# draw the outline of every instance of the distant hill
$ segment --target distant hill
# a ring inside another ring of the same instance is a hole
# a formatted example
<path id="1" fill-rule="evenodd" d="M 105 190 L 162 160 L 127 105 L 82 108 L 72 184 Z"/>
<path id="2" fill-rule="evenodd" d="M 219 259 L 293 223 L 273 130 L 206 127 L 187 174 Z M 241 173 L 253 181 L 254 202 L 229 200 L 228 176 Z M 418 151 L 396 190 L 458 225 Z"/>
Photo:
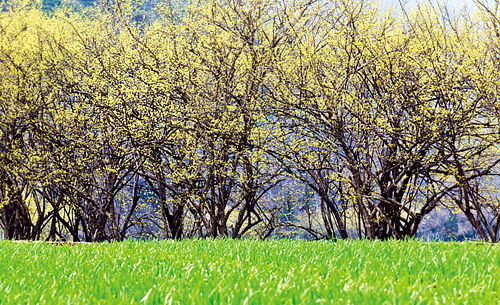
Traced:
<path id="1" fill-rule="evenodd" d="M 42 5 L 42 9 L 45 10 L 50 10 L 60 5 L 62 1 L 63 0 L 44 0 Z M 97 0 L 70 0 L 73 4 L 74 2 L 75 7 L 81 7 L 90 6 L 94 4 Z"/>

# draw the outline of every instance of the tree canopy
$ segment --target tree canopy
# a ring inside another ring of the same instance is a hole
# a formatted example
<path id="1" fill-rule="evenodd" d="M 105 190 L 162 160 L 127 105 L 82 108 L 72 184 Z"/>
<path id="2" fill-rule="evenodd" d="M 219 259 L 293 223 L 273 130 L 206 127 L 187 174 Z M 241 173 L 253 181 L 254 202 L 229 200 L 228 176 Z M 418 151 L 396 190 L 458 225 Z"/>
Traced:
<path id="1" fill-rule="evenodd" d="M 201 237 L 259 238 L 303 232 L 313 238 L 356 238 L 379 239 L 415 237 L 422 221 L 438 208 L 463 213 L 482 239 L 495 242 L 499 241 L 500 212 L 497 182 L 499 157 L 499 11 L 496 3 L 479 3 L 477 14 L 453 13 L 442 7 L 423 4 L 411 11 L 382 10 L 370 1 L 309 1 L 223 0 L 140 3 L 133 1 L 113 1 L 77 10 L 63 5 L 47 13 L 40 4 L 18 0 L 3 4 L 0 21 L 0 223 L 6 238 L 98 241 L 134 238 L 180 238 Z"/>

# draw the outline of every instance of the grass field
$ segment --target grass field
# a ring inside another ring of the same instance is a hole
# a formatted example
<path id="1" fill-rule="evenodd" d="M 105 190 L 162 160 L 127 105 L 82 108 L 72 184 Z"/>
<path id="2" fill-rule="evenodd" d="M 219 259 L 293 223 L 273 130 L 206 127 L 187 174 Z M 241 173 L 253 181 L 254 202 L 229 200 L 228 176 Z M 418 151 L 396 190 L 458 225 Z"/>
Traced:
<path id="1" fill-rule="evenodd" d="M 469 243 L 427 243 L 412 241 L 369 242 L 365 241 L 313 242 L 281 240 L 277 241 L 189 240 L 180 242 L 167 241 L 157 242 L 135 242 L 70 245 L 57 246 L 43 243 L 17 243 L 6 241 L 0 242 L 0 304 L 83 304 L 258 304 L 307 304 L 322 303 L 345 304 L 499 304 L 500 282 L 500 248 L 496 245 Z"/>

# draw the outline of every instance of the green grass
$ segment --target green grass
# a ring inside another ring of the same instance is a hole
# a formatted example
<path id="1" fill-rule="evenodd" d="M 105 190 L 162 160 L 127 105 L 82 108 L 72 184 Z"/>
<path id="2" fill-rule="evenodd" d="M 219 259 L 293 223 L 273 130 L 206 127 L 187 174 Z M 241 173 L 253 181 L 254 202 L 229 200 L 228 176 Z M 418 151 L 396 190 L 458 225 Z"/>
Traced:
<path id="1" fill-rule="evenodd" d="M 5 241 L 0 243 L 0 304 L 83 304 L 179 304 L 307 304 L 322 303 L 345 304 L 499 304 L 500 247 L 471 243 L 425 243 L 414 241 L 369 242 L 365 241 L 328 242 L 280 241 L 189 240 L 185 241 L 140 242 L 130 241 L 122 243 L 55 246 L 43 243 L 24 244 Z"/>

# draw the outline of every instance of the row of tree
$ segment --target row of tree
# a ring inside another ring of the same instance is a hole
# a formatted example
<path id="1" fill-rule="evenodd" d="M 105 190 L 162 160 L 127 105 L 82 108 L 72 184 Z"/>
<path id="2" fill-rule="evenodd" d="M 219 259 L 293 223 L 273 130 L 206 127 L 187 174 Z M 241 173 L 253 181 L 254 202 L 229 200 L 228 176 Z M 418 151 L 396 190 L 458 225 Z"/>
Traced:
<path id="1" fill-rule="evenodd" d="M 158 2 L 146 13 L 139 4 L 125 1 L 105 3 L 78 13 L 64 6 L 47 15 L 36 4 L 21 1 L 4 3 L 0 23 L 0 223 L 6 238 L 99 241 L 131 238 L 247 237 L 262 238 L 299 230 L 315 238 L 359 238 L 378 239 L 414 237 L 422 221 L 435 209 L 446 208 L 462 212 L 483 240 L 499 241 L 500 211 L 496 176 L 498 172 L 500 125 L 499 81 L 500 43 L 498 3 L 478 3 L 478 14 L 456 13 L 439 6 L 423 5 L 412 11 L 381 11 L 375 3 L 361 1 L 212 0 L 199 2 Z"/>

